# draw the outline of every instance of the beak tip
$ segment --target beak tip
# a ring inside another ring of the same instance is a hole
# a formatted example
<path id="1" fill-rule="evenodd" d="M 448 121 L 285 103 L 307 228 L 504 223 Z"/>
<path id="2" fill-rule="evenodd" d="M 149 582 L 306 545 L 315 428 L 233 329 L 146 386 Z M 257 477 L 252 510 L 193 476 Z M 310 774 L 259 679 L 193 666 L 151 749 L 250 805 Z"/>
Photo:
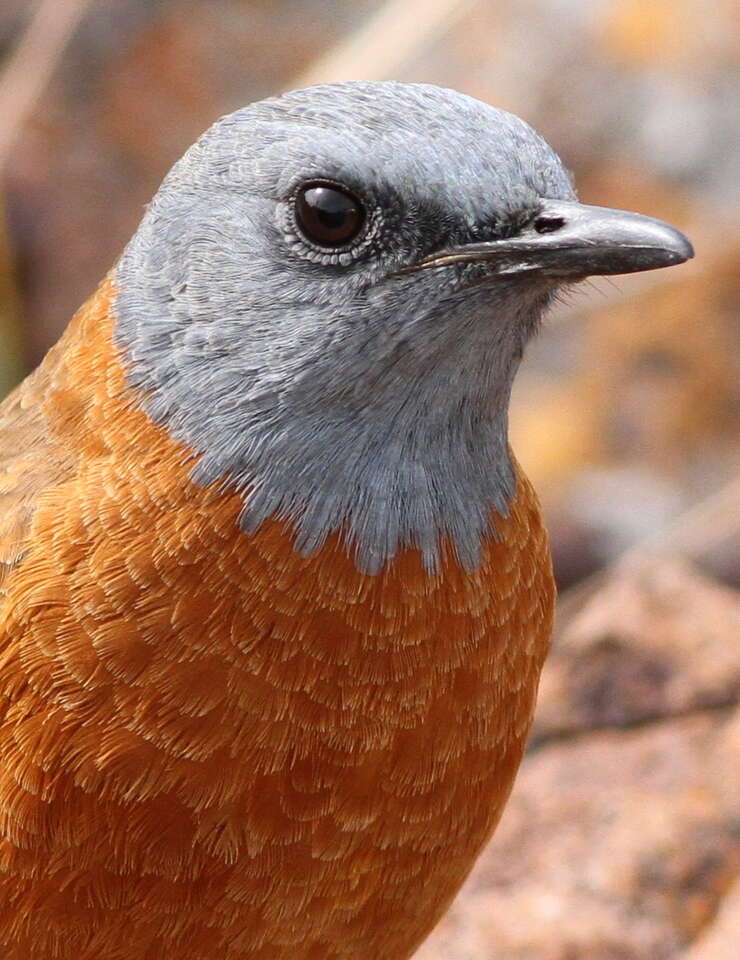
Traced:
<path id="1" fill-rule="evenodd" d="M 692 243 L 684 234 L 680 234 L 681 242 L 677 251 L 678 258 L 677 262 L 682 263 L 692 259 L 695 257 L 695 251 Z"/>
<path id="2" fill-rule="evenodd" d="M 666 266 L 678 265 L 694 258 L 695 252 L 693 245 L 686 235 L 672 226 L 661 222 L 660 227 L 664 238 L 660 246 L 666 257 Z"/>
<path id="3" fill-rule="evenodd" d="M 692 243 L 684 233 L 664 221 L 638 214 L 617 210 L 606 210 L 601 214 L 601 207 L 585 208 L 593 219 L 585 224 L 590 227 L 589 236 L 600 252 L 596 255 L 592 273 L 612 274 L 638 272 L 675 266 L 694 258 L 695 252 Z"/>

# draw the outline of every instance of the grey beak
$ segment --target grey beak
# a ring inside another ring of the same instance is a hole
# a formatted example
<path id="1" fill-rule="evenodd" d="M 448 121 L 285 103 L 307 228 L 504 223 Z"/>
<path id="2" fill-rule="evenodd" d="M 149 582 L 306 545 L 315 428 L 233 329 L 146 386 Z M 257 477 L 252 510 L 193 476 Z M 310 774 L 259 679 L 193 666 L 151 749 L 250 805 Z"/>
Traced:
<path id="1" fill-rule="evenodd" d="M 487 261 L 492 276 L 533 273 L 554 278 L 581 278 L 594 275 L 623 274 L 676 265 L 694 257 L 693 247 L 685 235 L 663 221 L 631 212 L 565 201 L 544 199 L 537 217 L 517 237 L 467 245 L 432 255 L 419 263 L 417 267 L 433 267 L 465 262 Z"/>

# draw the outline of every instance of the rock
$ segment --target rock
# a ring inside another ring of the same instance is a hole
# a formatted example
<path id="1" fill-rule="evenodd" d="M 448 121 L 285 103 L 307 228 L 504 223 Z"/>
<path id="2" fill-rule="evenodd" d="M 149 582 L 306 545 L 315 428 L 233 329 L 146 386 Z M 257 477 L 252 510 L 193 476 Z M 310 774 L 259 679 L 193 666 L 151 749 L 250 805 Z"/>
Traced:
<path id="1" fill-rule="evenodd" d="M 734 884 L 723 901 L 716 917 L 707 930 L 690 948 L 681 954 L 681 960 L 737 960 L 738 948 L 740 941 L 740 878 Z"/>
<path id="2" fill-rule="evenodd" d="M 448 914 L 414 960 L 729 960 L 737 956 L 738 891 L 736 878 L 740 867 L 740 709 L 737 705 L 740 658 L 737 594 L 706 579 L 680 560 L 653 560 L 622 565 L 596 590 L 577 603 L 566 598 L 552 658 L 543 681 L 535 737 L 498 830 Z"/>
<path id="3" fill-rule="evenodd" d="M 586 733 L 539 747 L 525 762 L 501 826 L 447 916 L 417 955 L 415 960 L 671 960 L 702 931 L 716 911 L 738 865 L 737 798 L 740 793 L 740 716 L 724 710 L 660 723 L 632 731 L 611 730 Z"/>
<path id="4" fill-rule="evenodd" d="M 737 592 L 710 581 L 682 560 L 650 557 L 619 565 L 602 587 L 575 611 L 563 612 L 551 655 L 543 675 L 533 736 L 534 742 L 571 732 L 607 726 L 627 726 L 657 718 L 680 715 L 692 710 L 718 707 L 736 702 L 740 691 L 740 602 Z"/>

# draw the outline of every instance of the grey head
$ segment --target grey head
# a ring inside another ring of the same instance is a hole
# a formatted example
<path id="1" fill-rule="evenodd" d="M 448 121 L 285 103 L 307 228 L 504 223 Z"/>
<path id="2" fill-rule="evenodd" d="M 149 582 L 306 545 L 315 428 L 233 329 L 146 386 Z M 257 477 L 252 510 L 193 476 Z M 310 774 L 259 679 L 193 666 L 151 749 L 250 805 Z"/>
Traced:
<path id="1" fill-rule="evenodd" d="M 419 548 L 430 571 L 438 564 L 441 540 L 448 539 L 466 569 L 475 569 L 495 514 L 505 515 L 517 486 L 506 435 L 510 388 L 523 350 L 559 285 L 593 273 L 626 272 L 677 263 L 692 255 L 688 241 L 661 221 L 577 204 L 570 177 L 554 151 L 522 119 L 458 93 L 430 85 L 391 83 L 327 84 L 263 101 L 221 119 L 174 165 L 117 266 L 116 337 L 132 384 L 141 389 L 146 412 L 195 453 L 194 482 L 233 484 L 243 495 L 242 527 L 248 534 L 273 515 L 292 526 L 298 551 L 315 552 L 331 532 L 340 531 L 362 570 L 375 573 L 403 547 Z"/>

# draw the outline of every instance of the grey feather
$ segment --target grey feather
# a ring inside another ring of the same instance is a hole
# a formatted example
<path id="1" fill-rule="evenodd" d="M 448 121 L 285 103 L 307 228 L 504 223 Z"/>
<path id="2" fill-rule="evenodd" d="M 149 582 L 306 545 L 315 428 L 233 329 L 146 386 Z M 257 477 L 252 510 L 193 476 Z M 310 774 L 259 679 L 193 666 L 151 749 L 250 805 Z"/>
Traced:
<path id="1" fill-rule="evenodd" d="M 260 102 L 219 120 L 178 162 L 163 183 L 117 267 L 117 341 L 125 353 L 131 383 L 143 390 L 148 414 L 198 454 L 192 477 L 197 484 L 231 483 L 244 493 L 243 529 L 250 532 L 274 514 L 293 525 L 299 551 L 315 552 L 330 533 L 341 530 L 362 569 L 373 573 L 405 546 L 419 547 L 430 570 L 438 563 L 441 539 L 449 538 L 465 568 L 474 569 L 494 511 L 505 515 L 516 488 L 506 435 L 510 385 L 525 345 L 553 294 L 553 281 L 516 278 L 472 286 L 478 265 L 401 272 L 424 256 L 455 243 L 490 239 L 535 216 L 539 197 L 573 199 L 571 180 L 553 150 L 520 119 L 463 95 L 431 86 L 394 83 L 328 84 Z M 314 177 L 343 182 L 365 200 L 368 213 L 366 234 L 354 250 L 326 253 L 303 241 L 293 219 L 293 197 L 298 184 Z"/>

